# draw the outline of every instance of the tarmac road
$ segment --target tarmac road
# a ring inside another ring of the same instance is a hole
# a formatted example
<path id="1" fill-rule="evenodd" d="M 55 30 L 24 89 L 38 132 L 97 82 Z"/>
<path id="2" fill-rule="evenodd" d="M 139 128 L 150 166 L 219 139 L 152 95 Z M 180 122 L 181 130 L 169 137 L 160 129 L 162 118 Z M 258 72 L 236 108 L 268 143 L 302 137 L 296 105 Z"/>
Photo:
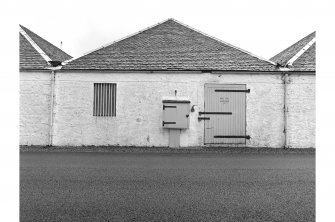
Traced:
<path id="1" fill-rule="evenodd" d="M 315 154 L 251 154 L 197 153 L 193 154 L 181 153 L 129 153 L 31 152 L 21 152 L 20 157 L 20 221 L 27 221 L 305 221 L 315 221 Z"/>

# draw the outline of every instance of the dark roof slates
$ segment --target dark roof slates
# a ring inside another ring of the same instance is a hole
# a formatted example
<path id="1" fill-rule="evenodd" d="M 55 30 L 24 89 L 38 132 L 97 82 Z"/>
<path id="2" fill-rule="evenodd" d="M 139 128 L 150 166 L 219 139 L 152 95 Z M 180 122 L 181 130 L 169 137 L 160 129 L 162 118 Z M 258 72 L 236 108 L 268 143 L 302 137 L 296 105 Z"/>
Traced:
<path id="1" fill-rule="evenodd" d="M 303 53 L 298 59 L 293 62 L 291 69 L 293 71 L 315 71 L 315 65 L 316 67 L 315 58 L 316 43 L 315 43 Z"/>
<path id="2" fill-rule="evenodd" d="M 205 70 L 219 70 L 262 71 L 273 71 L 277 68 L 269 61 L 263 60 L 246 52 L 201 33 L 172 19 L 166 21 L 129 37 L 104 47 L 78 58 L 73 60 L 62 68 L 66 70 L 118 70 L 122 71 L 133 70 Z"/>
<path id="3" fill-rule="evenodd" d="M 21 27 L 29 36 L 46 54 L 47 55 L 54 61 L 60 61 L 62 62 L 72 58 L 72 57 L 60 49 L 41 37 L 36 34 L 30 30 L 25 27 L 21 25 L 20 24 Z"/>
<path id="4" fill-rule="evenodd" d="M 19 52 L 19 61 L 20 69 L 44 69 L 49 66 L 48 65 L 48 64 L 44 59 L 35 49 L 21 33 L 20 34 L 19 42 L 20 40 Z"/>
<path id="5" fill-rule="evenodd" d="M 284 67 L 287 66 L 289 61 L 301 50 L 310 42 L 315 38 L 316 34 L 316 32 L 315 31 L 300 40 L 284 50 L 276 55 L 270 59 L 271 61 L 275 62 Z M 313 43 L 313 45 L 309 48 L 293 62 L 292 66 L 289 67 L 291 71 L 315 71 L 315 44 L 317 43 Z"/>
<path id="6" fill-rule="evenodd" d="M 49 58 L 53 61 L 60 61 L 62 62 L 72 58 L 72 57 L 44 39 L 39 36 L 33 32 L 21 25 L 20 26 L 22 29 L 29 37 L 29 41 L 23 36 L 20 32 L 20 69 L 45 69 L 49 66 L 47 62 L 35 48 L 34 48 L 30 42 L 32 40 Z"/>

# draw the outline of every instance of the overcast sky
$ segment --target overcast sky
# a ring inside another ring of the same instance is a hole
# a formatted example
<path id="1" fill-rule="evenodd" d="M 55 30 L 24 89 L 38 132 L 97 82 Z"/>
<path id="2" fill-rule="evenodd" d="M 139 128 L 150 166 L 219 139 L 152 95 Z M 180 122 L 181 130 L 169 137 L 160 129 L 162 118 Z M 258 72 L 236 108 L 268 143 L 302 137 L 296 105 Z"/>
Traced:
<path id="1" fill-rule="evenodd" d="M 169 18 L 173 18 L 196 29 L 257 55 L 268 59 L 310 33 L 316 30 L 316 8 L 327 7 L 323 4 L 314 4 L 315 1 L 307 0 L 303 1 L 283 0 L 278 1 L 260 0 L 253 1 L 249 0 L 230 0 L 212 1 L 208 0 L 196 1 L 183 1 L 179 0 L 158 1 L 148 0 L 132 1 L 128 0 L 116 1 L 110 0 L 72 1 L 60 0 L 46 3 L 46 1 L 20 1 L 20 18 L 18 22 L 60 48 L 61 40 L 63 44 L 63 50 L 75 58 L 87 52 L 153 25 Z"/>

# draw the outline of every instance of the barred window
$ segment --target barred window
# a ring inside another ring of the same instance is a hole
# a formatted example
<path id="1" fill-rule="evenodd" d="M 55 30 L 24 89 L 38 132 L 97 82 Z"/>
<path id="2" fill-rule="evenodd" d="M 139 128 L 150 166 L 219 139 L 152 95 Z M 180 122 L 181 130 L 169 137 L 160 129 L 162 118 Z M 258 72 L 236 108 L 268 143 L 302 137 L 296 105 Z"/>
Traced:
<path id="1" fill-rule="evenodd" d="M 94 89 L 93 110 L 93 116 L 116 116 L 116 84 L 114 83 L 94 83 Z"/>

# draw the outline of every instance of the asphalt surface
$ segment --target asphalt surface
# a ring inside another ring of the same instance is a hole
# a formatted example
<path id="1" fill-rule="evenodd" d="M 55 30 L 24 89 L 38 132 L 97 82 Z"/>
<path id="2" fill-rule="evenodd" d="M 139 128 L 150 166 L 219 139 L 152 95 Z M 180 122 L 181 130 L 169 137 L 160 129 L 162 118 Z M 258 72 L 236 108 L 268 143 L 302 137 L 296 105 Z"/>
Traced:
<path id="1" fill-rule="evenodd" d="M 20 221 L 27 221 L 305 221 L 315 221 L 315 154 L 252 154 L 200 153 L 196 154 L 176 153 L 114 153 L 20 152 Z"/>

